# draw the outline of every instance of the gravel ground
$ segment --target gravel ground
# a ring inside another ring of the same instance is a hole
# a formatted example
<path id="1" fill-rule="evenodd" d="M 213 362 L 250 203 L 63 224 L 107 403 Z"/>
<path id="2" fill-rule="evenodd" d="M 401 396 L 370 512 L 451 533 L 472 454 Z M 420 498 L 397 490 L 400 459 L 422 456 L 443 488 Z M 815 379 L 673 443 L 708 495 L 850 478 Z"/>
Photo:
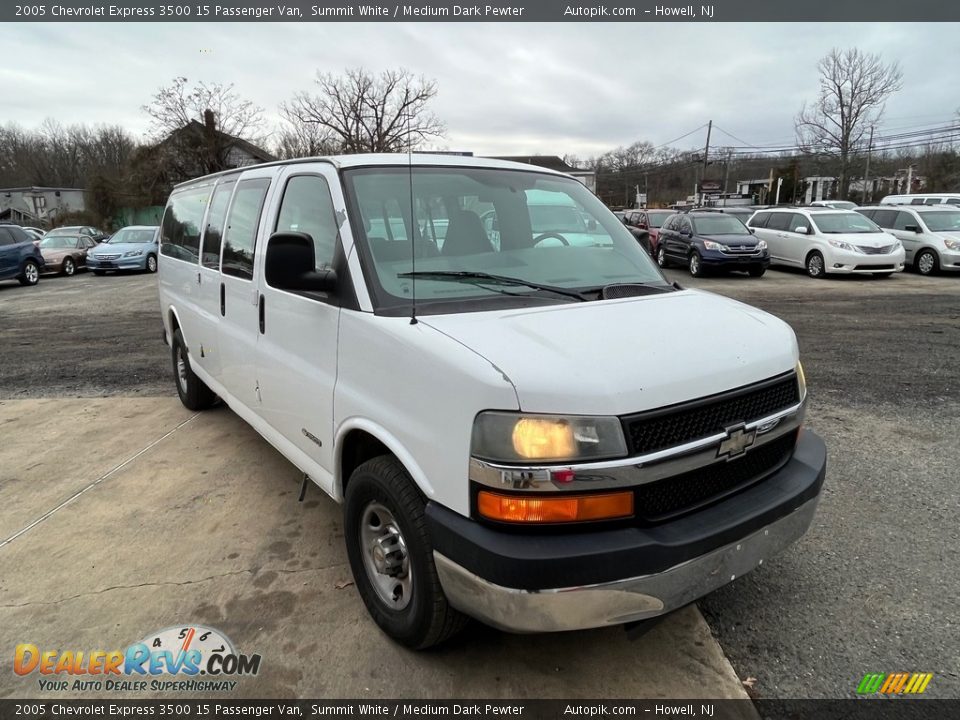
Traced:
<path id="1" fill-rule="evenodd" d="M 960 626 L 955 605 L 960 594 L 960 494 L 960 397 L 957 390 L 960 341 L 960 277 L 923 278 L 907 274 L 881 279 L 853 277 L 814 281 L 800 273 L 771 271 L 760 279 L 736 276 L 693 280 L 682 271 L 668 271 L 680 283 L 732 296 L 781 316 L 797 330 L 811 394 L 807 425 L 827 439 L 830 456 L 827 483 L 818 514 L 808 535 L 786 553 L 699 603 L 739 676 L 756 678 L 755 695 L 768 698 L 849 697 L 865 672 L 923 671 L 935 673 L 927 696 L 960 698 Z M 35 289 L 0 282 L 0 399 L 49 396 L 170 395 L 174 390 L 168 353 L 161 340 L 155 275 L 94 276 L 83 274 L 70 278 L 44 278 Z"/>

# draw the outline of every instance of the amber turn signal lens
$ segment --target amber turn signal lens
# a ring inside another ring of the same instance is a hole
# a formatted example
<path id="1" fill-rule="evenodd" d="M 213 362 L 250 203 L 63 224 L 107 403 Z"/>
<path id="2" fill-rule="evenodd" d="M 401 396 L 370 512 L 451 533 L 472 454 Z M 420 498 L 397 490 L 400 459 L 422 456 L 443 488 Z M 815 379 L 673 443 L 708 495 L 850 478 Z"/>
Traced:
<path id="1" fill-rule="evenodd" d="M 504 522 L 529 523 L 555 523 L 593 521 L 632 517 L 634 512 L 632 492 L 625 492 L 591 495 L 569 496 L 523 496 L 503 495 L 481 490 L 478 495 L 478 511 L 481 516 L 488 519 Z"/>

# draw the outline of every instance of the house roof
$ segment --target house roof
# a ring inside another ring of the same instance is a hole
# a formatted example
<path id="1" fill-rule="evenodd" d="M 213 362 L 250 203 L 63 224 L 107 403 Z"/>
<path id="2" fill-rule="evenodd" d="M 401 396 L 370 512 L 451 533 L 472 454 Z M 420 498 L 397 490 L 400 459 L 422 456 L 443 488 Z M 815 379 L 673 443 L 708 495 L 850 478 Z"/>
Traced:
<path id="1" fill-rule="evenodd" d="M 86 192 L 81 188 L 57 187 L 29 186 L 24 187 L 4 188 L 0 188 L 0 193 L 27 192 L 48 192 L 52 191 L 65 192 Z"/>
<path id="2" fill-rule="evenodd" d="M 217 136 L 227 144 L 238 148 L 246 152 L 261 162 L 269 162 L 274 161 L 278 158 L 256 145 L 246 140 L 218 130 L 214 130 Z M 192 120 L 185 126 L 175 131 L 162 142 L 168 142 L 173 136 L 188 133 L 194 135 L 206 132 L 205 126 L 197 120 Z"/>

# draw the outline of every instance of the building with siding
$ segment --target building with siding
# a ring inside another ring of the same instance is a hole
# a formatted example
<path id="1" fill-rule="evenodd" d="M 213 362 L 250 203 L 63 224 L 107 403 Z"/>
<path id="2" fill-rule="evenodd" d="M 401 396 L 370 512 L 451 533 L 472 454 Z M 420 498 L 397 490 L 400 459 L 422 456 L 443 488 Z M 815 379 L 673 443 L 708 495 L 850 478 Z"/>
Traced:
<path id="1" fill-rule="evenodd" d="M 57 222 L 59 215 L 86 210 L 85 190 L 76 188 L 46 187 L 30 187 L 0 188 L 0 221 L 7 221 L 19 224 L 49 227 Z"/>

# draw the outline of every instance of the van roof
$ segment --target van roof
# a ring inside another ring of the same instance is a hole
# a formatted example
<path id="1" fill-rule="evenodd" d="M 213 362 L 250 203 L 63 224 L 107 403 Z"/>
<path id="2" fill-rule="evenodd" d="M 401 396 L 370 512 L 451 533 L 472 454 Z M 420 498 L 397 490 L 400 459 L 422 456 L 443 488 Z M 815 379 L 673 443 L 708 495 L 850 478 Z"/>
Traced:
<path id="1" fill-rule="evenodd" d="M 381 153 L 323 156 L 299 158 L 245 166 L 206 175 L 177 184 L 175 188 L 185 187 L 203 181 L 226 175 L 236 174 L 253 169 L 316 162 L 326 162 L 339 169 L 374 166 L 455 167 L 466 167 L 532 171 L 566 177 L 570 176 L 548 168 L 510 161 L 479 157 L 415 152 L 411 154 L 403 153 Z"/>

